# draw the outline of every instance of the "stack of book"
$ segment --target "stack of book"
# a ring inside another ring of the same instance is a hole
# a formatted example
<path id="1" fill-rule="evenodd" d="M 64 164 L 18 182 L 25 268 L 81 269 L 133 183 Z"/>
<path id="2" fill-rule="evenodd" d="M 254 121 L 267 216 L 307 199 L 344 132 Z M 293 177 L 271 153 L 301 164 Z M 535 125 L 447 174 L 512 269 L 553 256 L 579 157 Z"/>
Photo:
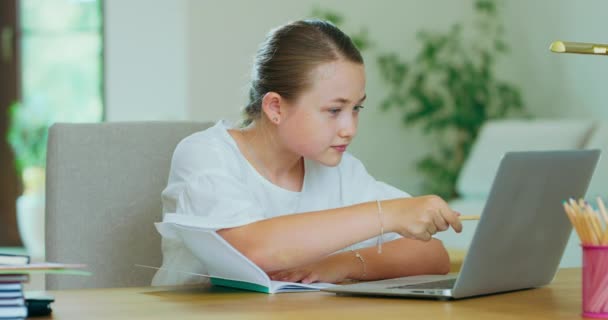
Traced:
<path id="1" fill-rule="evenodd" d="M 13 273 L 0 273 L 0 319 L 14 319 L 25 318 L 27 315 L 27 305 L 26 307 L 23 291 L 23 283 L 29 280 L 29 274 Z M 4 268 L 22 265 L 27 265 L 29 262 L 29 256 L 19 255 L 0 254 L 0 267 Z"/>
<path id="2" fill-rule="evenodd" d="M 0 253 L 0 320 L 15 319 L 23 319 L 28 316 L 41 315 L 45 315 L 51 312 L 49 304 L 55 300 L 51 297 L 47 296 L 37 297 L 27 297 L 28 293 L 23 293 L 23 283 L 28 282 L 31 274 L 49 274 L 90 275 L 91 273 L 82 269 L 87 265 L 79 264 L 69 264 L 45 262 L 35 263 L 30 262 L 29 256 L 25 255 L 16 255 Z"/>

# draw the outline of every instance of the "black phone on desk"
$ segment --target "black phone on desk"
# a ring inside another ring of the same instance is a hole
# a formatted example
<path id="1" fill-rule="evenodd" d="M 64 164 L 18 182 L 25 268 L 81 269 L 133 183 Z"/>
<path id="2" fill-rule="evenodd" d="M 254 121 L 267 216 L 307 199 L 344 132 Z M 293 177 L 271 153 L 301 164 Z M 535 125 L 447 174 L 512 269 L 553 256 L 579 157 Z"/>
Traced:
<path id="1" fill-rule="evenodd" d="M 28 317 L 45 316 L 50 315 L 52 311 L 51 304 L 54 300 L 54 297 L 44 292 L 25 292 L 25 302 L 28 312 Z"/>

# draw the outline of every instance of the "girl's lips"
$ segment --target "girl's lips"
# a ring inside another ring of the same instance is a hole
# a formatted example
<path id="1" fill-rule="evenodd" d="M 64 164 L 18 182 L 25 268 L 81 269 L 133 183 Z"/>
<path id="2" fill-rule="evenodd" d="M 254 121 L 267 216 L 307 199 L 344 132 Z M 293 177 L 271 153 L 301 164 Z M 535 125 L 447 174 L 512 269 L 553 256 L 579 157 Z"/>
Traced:
<path id="1" fill-rule="evenodd" d="M 338 146 L 332 146 L 332 148 L 333 148 L 339 152 L 345 152 L 348 145 L 340 145 Z"/>

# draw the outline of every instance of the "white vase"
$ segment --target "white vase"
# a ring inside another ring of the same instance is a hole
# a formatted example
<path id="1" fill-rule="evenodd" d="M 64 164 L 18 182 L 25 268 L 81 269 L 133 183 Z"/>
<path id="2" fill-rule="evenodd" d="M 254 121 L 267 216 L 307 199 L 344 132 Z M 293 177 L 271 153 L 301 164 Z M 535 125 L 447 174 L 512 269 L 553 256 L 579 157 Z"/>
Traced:
<path id="1" fill-rule="evenodd" d="M 45 222 L 45 194 L 44 189 L 45 173 L 44 168 L 36 167 L 30 167 L 23 171 L 23 177 L 24 192 L 17 200 L 16 206 L 17 214 L 17 221 L 19 233 L 24 246 L 32 261 L 40 261 L 44 260 L 45 252 L 45 245 L 44 240 L 45 234 L 44 230 Z"/>

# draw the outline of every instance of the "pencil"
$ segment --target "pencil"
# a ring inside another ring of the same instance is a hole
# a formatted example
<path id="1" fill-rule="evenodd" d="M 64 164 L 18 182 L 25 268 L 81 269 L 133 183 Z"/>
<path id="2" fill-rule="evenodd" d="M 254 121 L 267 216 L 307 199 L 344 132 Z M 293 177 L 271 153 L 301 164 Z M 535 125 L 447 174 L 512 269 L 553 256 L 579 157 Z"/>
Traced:
<path id="1" fill-rule="evenodd" d="M 563 202 L 564 209 L 583 245 L 608 245 L 608 214 L 601 198 L 597 198 L 599 210 L 598 212 L 588 203 L 583 198 L 576 201 L 572 198 Z"/>
<path id="2" fill-rule="evenodd" d="M 467 221 L 478 220 L 480 219 L 480 215 L 462 215 L 458 218 L 462 221 Z"/>
<path id="3" fill-rule="evenodd" d="M 604 203 L 601 198 L 602 197 L 597 197 L 597 201 L 599 209 L 604 220 L 604 224 L 605 228 L 604 233 L 602 237 L 602 241 L 601 241 L 603 245 L 608 245 L 608 214 L 605 207 Z"/>

